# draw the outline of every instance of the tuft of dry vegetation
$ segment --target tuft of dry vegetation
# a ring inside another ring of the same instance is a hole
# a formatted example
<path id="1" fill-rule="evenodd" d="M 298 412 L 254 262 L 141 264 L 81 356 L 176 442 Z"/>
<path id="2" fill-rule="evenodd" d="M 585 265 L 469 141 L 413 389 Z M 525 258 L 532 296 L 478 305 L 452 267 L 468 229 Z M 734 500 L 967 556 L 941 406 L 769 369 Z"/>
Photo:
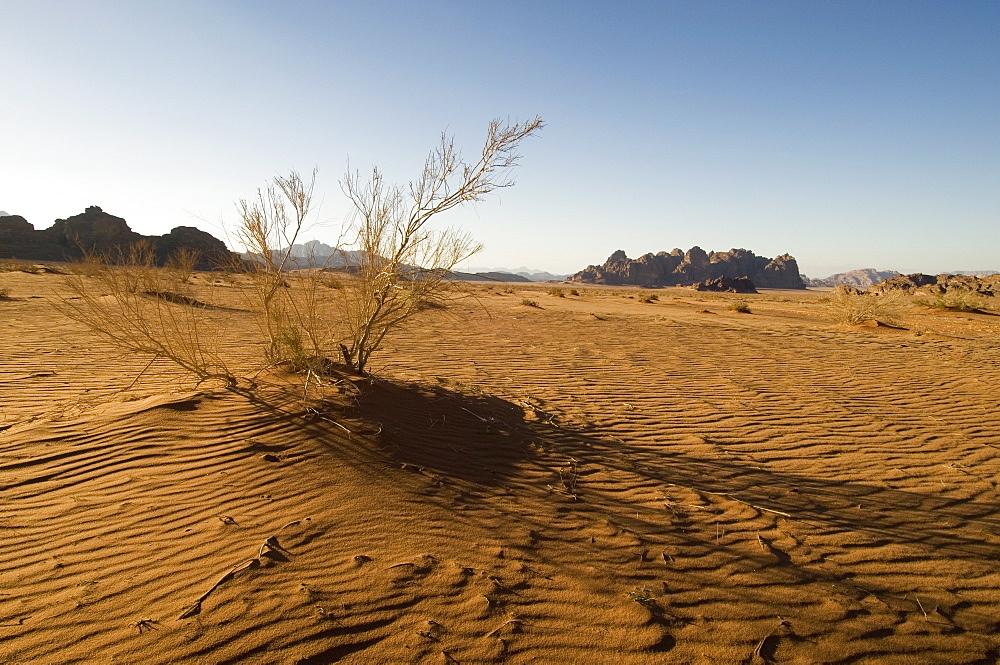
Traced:
<path id="1" fill-rule="evenodd" d="M 935 294 L 933 300 L 921 299 L 915 299 L 914 304 L 945 310 L 965 312 L 972 312 L 983 311 L 985 305 L 981 297 L 974 290 L 955 287 L 951 287 L 941 293 Z"/>
<path id="2" fill-rule="evenodd" d="M 256 198 L 239 200 L 236 205 L 242 220 L 235 234 L 249 258 L 250 287 L 243 291 L 248 306 L 255 314 L 255 321 L 268 344 L 262 353 L 269 364 L 289 363 L 295 371 L 309 370 L 325 354 L 325 339 L 334 333 L 324 326 L 325 317 L 321 316 L 319 304 L 319 286 L 326 276 L 313 271 L 305 280 L 299 280 L 294 290 L 286 277 L 286 271 L 292 264 L 292 251 L 310 213 L 316 174 L 314 170 L 308 182 L 294 171 L 287 176 L 277 176 L 265 190 L 258 190 Z"/>
<path id="3" fill-rule="evenodd" d="M 162 358 L 173 362 L 196 376 L 202 381 L 214 378 L 223 379 L 228 387 L 237 387 L 236 375 L 212 349 L 214 345 L 206 343 L 200 312 L 206 305 L 195 298 L 190 286 L 179 280 L 177 271 L 157 267 L 152 246 L 141 241 L 126 250 L 100 255 L 88 255 L 64 281 L 73 296 L 59 298 L 55 306 L 67 316 L 81 323 L 126 351 L 151 356 L 151 362 Z M 90 282 L 97 282 L 97 290 Z"/>
<path id="4" fill-rule="evenodd" d="M 527 298 L 523 298 L 521 302 L 522 305 L 537 308 L 541 308 L 538 302 L 534 300 Z"/>
<path id="5" fill-rule="evenodd" d="M 848 287 L 838 286 L 831 293 L 827 302 L 829 311 L 838 322 L 854 325 L 858 325 L 870 321 L 875 321 L 883 324 L 892 325 L 898 324 L 901 320 L 903 305 L 903 295 L 897 291 L 888 291 L 880 294 L 860 293 Z"/>
<path id="6" fill-rule="evenodd" d="M 738 313 L 751 314 L 752 312 L 750 307 L 747 301 L 743 300 L 738 300 L 733 302 L 729 306 L 730 310 Z"/>

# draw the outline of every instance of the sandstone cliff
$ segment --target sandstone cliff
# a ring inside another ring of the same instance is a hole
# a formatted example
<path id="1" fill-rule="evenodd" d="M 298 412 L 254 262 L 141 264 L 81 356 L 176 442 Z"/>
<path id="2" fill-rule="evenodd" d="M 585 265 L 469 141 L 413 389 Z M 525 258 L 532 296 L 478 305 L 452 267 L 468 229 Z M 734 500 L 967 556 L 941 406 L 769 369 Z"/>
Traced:
<path id="1" fill-rule="evenodd" d="M 151 242 L 158 262 L 162 263 L 179 249 L 194 250 L 200 255 L 197 269 L 209 269 L 233 263 L 233 256 L 222 242 L 210 234 L 193 227 L 179 226 L 163 236 L 144 236 L 132 231 L 125 220 L 105 212 L 100 207 L 90 206 L 83 213 L 55 221 L 49 229 L 35 230 L 33 225 L 19 215 L 0 216 L 0 258 L 10 258 L 45 261 L 71 261 L 81 259 L 85 252 L 104 253 L 118 251 L 142 240 Z"/>
<path id="2" fill-rule="evenodd" d="M 696 246 L 685 252 L 675 249 L 671 252 L 648 253 L 634 260 L 627 257 L 624 251 L 619 250 L 612 254 L 602 266 L 592 265 L 572 276 L 571 281 L 616 285 L 667 286 L 684 286 L 723 277 L 734 278 L 748 278 L 755 287 L 766 288 L 802 289 L 806 287 L 799 273 L 797 262 L 792 256 L 785 254 L 772 259 L 756 256 L 753 252 L 743 249 L 733 249 L 727 252 L 707 252 Z"/>

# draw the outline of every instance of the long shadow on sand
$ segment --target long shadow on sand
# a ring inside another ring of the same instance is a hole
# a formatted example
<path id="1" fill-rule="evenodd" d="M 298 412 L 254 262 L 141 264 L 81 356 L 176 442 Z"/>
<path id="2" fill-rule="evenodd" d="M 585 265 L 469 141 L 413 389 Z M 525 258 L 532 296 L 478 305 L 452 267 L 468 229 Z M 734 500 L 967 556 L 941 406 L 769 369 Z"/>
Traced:
<path id="1" fill-rule="evenodd" d="M 834 481 L 771 470 L 726 460 L 710 459 L 609 440 L 594 433 L 544 426 L 542 436 L 564 453 L 580 461 L 634 474 L 643 479 L 688 488 L 711 495 L 717 495 L 796 520 L 865 533 L 894 542 L 922 545 L 934 550 L 945 548 L 956 554 L 993 559 L 1000 557 L 1000 544 L 958 533 L 968 528 L 1000 536 L 1000 505 L 892 489 L 868 484 Z"/>
<path id="2" fill-rule="evenodd" d="M 567 460 L 629 476 L 634 483 L 682 487 L 727 499 L 802 522 L 865 533 L 876 538 L 990 560 L 1000 559 L 1000 543 L 968 535 L 972 532 L 1000 535 L 1000 507 L 992 503 L 891 489 L 870 484 L 834 481 L 634 444 L 595 431 L 526 419 L 523 407 L 497 396 L 449 390 L 441 386 L 378 382 L 367 388 L 362 397 L 327 406 L 325 413 L 293 414 L 270 399 L 258 400 L 261 405 L 298 423 L 339 457 L 368 465 L 417 470 L 437 479 L 487 488 L 505 484 L 531 467 L 552 473 Z M 590 489 L 584 480 L 576 489 L 581 502 L 599 504 L 606 511 L 620 512 L 623 523 L 636 520 L 635 506 L 606 491 Z M 646 530 L 662 529 L 661 523 L 636 524 Z"/>

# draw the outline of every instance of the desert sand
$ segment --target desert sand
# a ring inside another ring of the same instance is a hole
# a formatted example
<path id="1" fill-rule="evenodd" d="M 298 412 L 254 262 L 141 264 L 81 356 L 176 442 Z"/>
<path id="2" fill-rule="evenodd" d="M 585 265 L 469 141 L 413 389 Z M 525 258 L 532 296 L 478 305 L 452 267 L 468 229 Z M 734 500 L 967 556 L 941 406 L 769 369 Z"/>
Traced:
<path id="1" fill-rule="evenodd" d="M 3 663 L 811 663 L 988 663 L 1000 655 L 1000 508 L 997 483 L 1000 466 L 1000 316 L 910 307 L 899 329 L 835 324 L 815 291 L 772 291 L 744 297 L 753 313 L 731 311 L 733 297 L 664 288 L 654 302 L 640 302 L 638 289 L 563 287 L 561 296 L 538 284 L 475 286 L 477 299 L 426 314 L 395 337 L 371 362 L 378 380 L 320 402 L 302 395 L 301 381 L 275 375 L 251 396 L 196 382 L 169 364 L 128 356 L 52 308 L 62 276 L 0 271 L 11 299 L 0 301 L 0 657 Z M 254 339 L 237 312 L 212 310 L 219 344 L 232 356 L 253 355 Z M 204 299 L 226 297 L 221 287 Z"/>

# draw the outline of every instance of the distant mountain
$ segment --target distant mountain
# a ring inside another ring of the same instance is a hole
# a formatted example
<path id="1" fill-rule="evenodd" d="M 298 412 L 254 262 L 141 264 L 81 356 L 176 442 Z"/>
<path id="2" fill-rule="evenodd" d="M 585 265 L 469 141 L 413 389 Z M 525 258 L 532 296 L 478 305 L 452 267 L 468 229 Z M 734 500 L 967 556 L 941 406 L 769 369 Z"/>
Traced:
<path id="1" fill-rule="evenodd" d="M 476 273 L 462 272 L 454 272 L 450 274 L 452 278 L 462 281 L 485 281 L 508 282 L 532 282 L 529 278 L 518 274 L 512 273 L 493 271 L 485 271 Z"/>
<path id="2" fill-rule="evenodd" d="M 317 240 L 311 240 L 306 242 L 293 244 L 291 248 L 291 259 L 287 268 L 292 270 L 312 267 L 333 268 L 353 267 L 360 264 L 360 252 L 351 250 L 344 251 Z M 490 281 L 513 282 L 548 281 L 560 281 L 569 277 L 566 275 L 557 275 L 544 271 L 523 266 L 515 269 L 505 268 L 487 268 L 475 267 L 451 273 L 452 278 L 462 281 Z M 276 250 L 275 254 L 282 254 L 286 249 Z"/>
<path id="3" fill-rule="evenodd" d="M 0 210 L 0 217 L 4 217 L 11 216 L 6 211 Z"/>
<path id="4" fill-rule="evenodd" d="M 850 286 L 861 289 L 865 289 L 891 277 L 901 275 L 895 271 L 879 271 L 872 268 L 864 269 L 858 269 L 832 275 L 826 278 L 818 279 L 806 279 L 808 285 L 815 287 L 833 287 L 841 285 Z"/>
<path id="5" fill-rule="evenodd" d="M 328 257 L 338 253 L 337 248 L 326 244 L 316 240 L 311 240 L 301 244 L 293 244 L 291 250 L 291 255 L 302 258 L 306 258 L 322 256 Z"/>
<path id="6" fill-rule="evenodd" d="M 361 252 L 353 250 L 341 250 L 316 240 L 312 240 L 305 243 L 292 245 L 289 260 L 284 267 L 289 270 L 312 268 L 338 268 L 358 266 L 361 262 Z M 273 251 L 273 256 L 278 257 L 284 254 L 287 248 L 281 248 Z M 254 259 L 250 254 L 242 254 L 245 259 Z"/>
<path id="7" fill-rule="evenodd" d="M 941 274 L 954 275 L 961 275 L 977 277 L 983 277 L 992 275 L 996 274 L 1000 274 L 1000 270 L 981 270 L 977 271 L 952 271 Z"/>
<path id="8" fill-rule="evenodd" d="M 810 287 L 834 287 L 840 285 L 852 286 L 863 290 L 891 278 L 901 276 L 899 272 L 890 270 L 886 271 L 879 271 L 872 268 L 865 268 L 839 273 L 820 279 L 814 279 L 804 278 Z M 939 273 L 943 275 L 980 277 L 984 277 L 1000 273 L 1000 270 L 983 270 L 979 271 L 954 271 Z"/>
<path id="9" fill-rule="evenodd" d="M 569 278 L 569 274 L 555 274 L 545 271 L 522 266 L 517 268 L 495 267 L 471 267 L 466 272 L 479 274 L 500 273 L 518 275 L 525 278 L 529 281 L 561 281 Z"/>

